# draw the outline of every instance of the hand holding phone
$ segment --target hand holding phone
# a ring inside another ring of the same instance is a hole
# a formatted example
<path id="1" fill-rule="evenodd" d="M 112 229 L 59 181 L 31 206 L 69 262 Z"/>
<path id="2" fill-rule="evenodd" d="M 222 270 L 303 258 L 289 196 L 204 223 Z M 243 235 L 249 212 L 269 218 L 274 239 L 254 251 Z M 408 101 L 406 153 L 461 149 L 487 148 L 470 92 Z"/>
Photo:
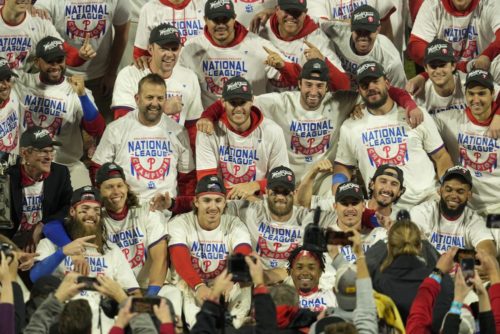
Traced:
<path id="1" fill-rule="evenodd" d="M 159 306 L 161 302 L 161 298 L 156 296 L 154 296 L 149 297 L 135 297 L 132 299 L 131 312 L 134 313 L 145 313 L 154 314 L 154 310 L 153 306 L 155 305 Z"/>
<path id="2" fill-rule="evenodd" d="M 93 284 L 95 283 L 95 284 L 99 285 L 99 284 L 96 277 L 78 276 L 77 281 L 78 284 L 83 283 L 85 284 L 85 288 L 84 286 L 83 290 L 96 291 Z"/>
<path id="3" fill-rule="evenodd" d="M 464 258 L 460 260 L 460 264 L 464 280 L 469 287 L 473 284 L 470 280 L 470 279 L 474 278 L 475 272 L 474 270 L 475 266 L 475 262 L 474 258 Z"/>
<path id="4" fill-rule="evenodd" d="M 239 253 L 231 255 L 228 259 L 228 273 L 232 275 L 232 282 L 253 282 L 251 277 L 250 272 L 248 265 L 245 260 L 245 256 Z"/>
<path id="5" fill-rule="evenodd" d="M 500 228 L 500 214 L 488 214 L 486 218 L 486 226 L 489 228 Z"/>
<path id="6" fill-rule="evenodd" d="M 337 245 L 344 246 L 348 245 L 352 247 L 353 243 L 349 238 L 355 235 L 351 232 L 335 231 L 331 229 L 328 229 L 326 235 L 327 244 L 332 245 Z"/>

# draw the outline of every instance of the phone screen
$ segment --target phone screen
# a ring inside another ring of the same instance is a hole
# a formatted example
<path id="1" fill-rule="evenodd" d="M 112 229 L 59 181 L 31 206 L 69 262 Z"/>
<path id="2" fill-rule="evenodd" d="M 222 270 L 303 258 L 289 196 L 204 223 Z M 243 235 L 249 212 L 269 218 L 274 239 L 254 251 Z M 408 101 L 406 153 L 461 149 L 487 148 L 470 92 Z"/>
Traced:
<path id="1" fill-rule="evenodd" d="M 94 285 L 93 285 L 94 283 L 98 284 L 97 279 L 98 278 L 92 277 L 80 276 L 77 278 L 77 282 L 78 284 L 83 283 L 85 284 L 85 287 L 82 289 L 85 290 L 95 291 Z"/>
<path id="2" fill-rule="evenodd" d="M 326 235 L 327 243 L 327 244 L 334 245 L 341 245 L 339 246 L 351 245 L 352 247 L 353 243 L 349 239 L 353 234 L 350 232 L 334 231 L 330 229 L 330 230 L 327 231 L 327 237 Z"/>
<path id="3" fill-rule="evenodd" d="M 131 312 L 143 313 L 147 313 L 154 314 L 153 305 L 160 305 L 161 300 L 162 299 L 158 298 L 144 297 L 146 298 L 134 298 L 132 299 Z"/>
<path id="4" fill-rule="evenodd" d="M 245 260 L 244 256 L 233 255 L 229 258 L 228 263 L 228 273 L 233 274 L 232 280 L 235 282 L 251 282 L 251 278 L 248 266 Z"/>
<path id="5" fill-rule="evenodd" d="M 464 258 L 460 260 L 460 262 L 462 273 L 464 277 L 465 282 L 469 285 L 473 285 L 472 284 L 469 280 L 474 277 L 474 271 L 475 263 L 474 258 Z"/>

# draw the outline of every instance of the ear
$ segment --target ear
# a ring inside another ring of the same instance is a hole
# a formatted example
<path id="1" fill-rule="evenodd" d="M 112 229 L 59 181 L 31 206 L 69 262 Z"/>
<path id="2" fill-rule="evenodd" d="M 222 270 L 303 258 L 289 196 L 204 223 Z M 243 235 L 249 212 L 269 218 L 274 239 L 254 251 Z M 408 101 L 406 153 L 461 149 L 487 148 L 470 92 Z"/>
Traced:
<path id="1" fill-rule="evenodd" d="M 72 207 L 74 206 L 70 207 L 69 214 L 71 217 L 75 217 L 76 215 L 76 211 L 74 207 Z"/>
<path id="2" fill-rule="evenodd" d="M 406 191 L 406 187 L 401 187 L 400 192 L 400 196 L 402 196 L 405 192 Z"/>
<path id="3" fill-rule="evenodd" d="M 368 187 L 370 191 L 373 191 L 374 183 L 373 178 L 371 181 L 370 179 L 369 186 Z"/>
<path id="4" fill-rule="evenodd" d="M 134 95 L 134 100 L 135 98 L 136 105 L 138 105 L 139 97 L 139 93 L 138 93 Z"/>
<path id="5" fill-rule="evenodd" d="M 154 44 L 153 46 L 153 44 L 148 44 L 148 48 L 147 49 L 150 55 L 154 54 L 153 53 Z"/>

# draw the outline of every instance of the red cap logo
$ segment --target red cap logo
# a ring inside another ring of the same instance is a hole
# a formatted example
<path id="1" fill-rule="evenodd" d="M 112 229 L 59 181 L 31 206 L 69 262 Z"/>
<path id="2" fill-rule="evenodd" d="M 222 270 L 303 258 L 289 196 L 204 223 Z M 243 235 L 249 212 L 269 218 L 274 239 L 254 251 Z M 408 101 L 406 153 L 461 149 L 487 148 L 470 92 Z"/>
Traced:
<path id="1" fill-rule="evenodd" d="M 368 22 L 372 23 L 374 20 L 372 16 L 369 16 L 368 18 Z"/>
<path id="2" fill-rule="evenodd" d="M 230 4 L 226 4 L 226 6 L 225 6 L 227 10 L 230 10 L 231 9 Z"/>

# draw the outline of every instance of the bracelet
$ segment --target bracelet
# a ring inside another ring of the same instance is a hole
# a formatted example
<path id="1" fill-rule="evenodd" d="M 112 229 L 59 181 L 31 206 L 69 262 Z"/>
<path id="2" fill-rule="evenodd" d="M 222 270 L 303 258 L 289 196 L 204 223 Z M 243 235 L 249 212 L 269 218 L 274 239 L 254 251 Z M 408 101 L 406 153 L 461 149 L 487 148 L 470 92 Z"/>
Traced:
<path id="1" fill-rule="evenodd" d="M 440 284 L 442 279 L 442 277 L 434 273 L 431 273 L 429 276 L 429 278 L 433 279 L 438 283 Z"/>

